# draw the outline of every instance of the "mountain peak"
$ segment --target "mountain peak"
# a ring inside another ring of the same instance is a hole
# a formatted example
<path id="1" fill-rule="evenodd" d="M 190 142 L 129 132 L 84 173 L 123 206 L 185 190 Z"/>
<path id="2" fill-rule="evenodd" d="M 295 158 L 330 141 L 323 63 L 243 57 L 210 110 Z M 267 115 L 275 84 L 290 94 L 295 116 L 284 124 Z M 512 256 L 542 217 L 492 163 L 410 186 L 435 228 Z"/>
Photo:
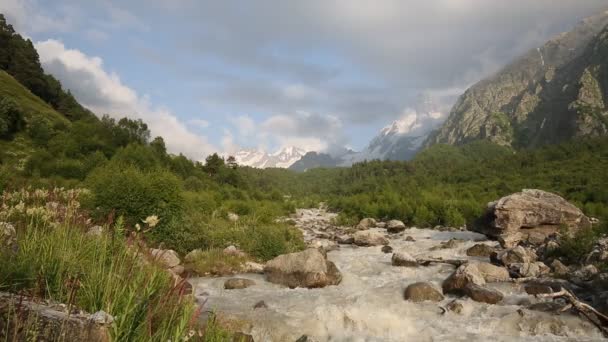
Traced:
<path id="1" fill-rule="evenodd" d="M 256 168 L 288 168 L 306 154 L 306 150 L 292 146 L 286 146 L 273 153 L 268 153 L 263 150 L 254 148 L 245 148 L 238 151 L 234 154 L 237 164 L 244 166 L 248 166 Z"/>

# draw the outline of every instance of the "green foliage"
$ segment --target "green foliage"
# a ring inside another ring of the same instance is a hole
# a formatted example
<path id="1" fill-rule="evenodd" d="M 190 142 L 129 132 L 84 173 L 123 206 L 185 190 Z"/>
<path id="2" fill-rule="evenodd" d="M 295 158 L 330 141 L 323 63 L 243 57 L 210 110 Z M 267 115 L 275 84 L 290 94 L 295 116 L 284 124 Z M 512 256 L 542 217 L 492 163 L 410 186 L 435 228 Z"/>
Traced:
<path id="1" fill-rule="evenodd" d="M 117 216 L 124 216 L 127 224 L 133 226 L 150 215 L 156 215 L 160 217 L 162 223 L 153 231 L 153 237 L 160 240 L 171 222 L 181 217 L 182 206 L 181 185 L 179 179 L 169 172 L 161 170 L 155 171 L 141 171 L 135 167 L 116 163 L 110 163 L 95 170 L 87 177 L 86 183 L 94 193 L 94 206 L 97 210 L 97 215 L 106 216 L 113 212 Z"/>
<path id="2" fill-rule="evenodd" d="M 21 130 L 24 125 L 24 120 L 23 115 L 20 109 L 16 103 L 9 98 L 0 98 L 0 139 L 10 138 L 15 133 Z"/>
<path id="3" fill-rule="evenodd" d="M 52 136 L 54 131 L 49 120 L 41 116 L 34 116 L 28 124 L 28 133 L 32 140 L 36 145 L 41 146 L 46 145 Z"/>

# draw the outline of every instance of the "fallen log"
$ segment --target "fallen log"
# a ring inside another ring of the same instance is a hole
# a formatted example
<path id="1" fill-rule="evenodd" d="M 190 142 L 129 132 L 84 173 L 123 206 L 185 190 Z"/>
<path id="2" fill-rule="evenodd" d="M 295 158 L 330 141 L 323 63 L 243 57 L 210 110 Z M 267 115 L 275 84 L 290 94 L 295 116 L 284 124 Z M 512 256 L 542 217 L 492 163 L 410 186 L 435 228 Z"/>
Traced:
<path id="1" fill-rule="evenodd" d="M 549 298 L 553 299 L 557 298 L 561 298 L 568 302 L 572 309 L 579 313 L 596 326 L 602 332 L 605 337 L 608 337 L 608 316 L 601 313 L 595 309 L 591 306 L 579 300 L 574 294 L 569 291 L 565 289 L 561 288 L 561 290 L 553 293 L 541 294 L 536 295 L 537 298 Z"/>

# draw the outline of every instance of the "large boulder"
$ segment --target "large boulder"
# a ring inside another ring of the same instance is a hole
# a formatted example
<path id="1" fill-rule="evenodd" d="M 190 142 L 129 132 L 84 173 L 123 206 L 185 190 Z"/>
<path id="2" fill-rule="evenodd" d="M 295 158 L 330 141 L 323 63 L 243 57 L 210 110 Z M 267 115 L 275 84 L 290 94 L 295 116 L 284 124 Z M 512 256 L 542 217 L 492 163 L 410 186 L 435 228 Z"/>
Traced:
<path id="1" fill-rule="evenodd" d="M 319 250 L 310 248 L 300 252 L 281 255 L 267 262 L 264 271 L 266 278 L 269 282 L 280 284 L 293 288 L 299 287 L 314 288 L 324 287 L 330 285 L 336 285 L 340 283 L 342 278 L 341 274 L 333 262 L 327 260 L 326 258 Z"/>
<path id="2" fill-rule="evenodd" d="M 443 294 L 431 284 L 427 282 L 419 282 L 408 285 L 404 292 L 404 299 L 414 302 L 431 301 L 438 302 L 443 300 L 444 298 Z"/>
<path id="3" fill-rule="evenodd" d="M 473 228 L 479 232 L 498 239 L 504 247 L 511 247 L 515 245 L 521 240 L 532 242 L 540 241 L 542 236 L 546 237 L 559 231 L 562 226 L 567 227 L 570 232 L 590 227 L 591 221 L 581 210 L 558 195 L 541 190 L 531 189 L 525 189 L 520 192 L 502 198 L 495 202 L 489 203 L 486 213 Z M 534 237 L 534 241 L 530 241 L 529 237 Z"/>
<path id="4" fill-rule="evenodd" d="M 388 233 L 398 233 L 404 231 L 406 228 L 405 224 L 402 221 L 398 220 L 391 220 L 387 222 L 386 228 Z"/>
<path id="5" fill-rule="evenodd" d="M 525 278 L 532 277 L 540 277 L 549 274 L 551 270 L 547 265 L 542 262 L 530 262 L 526 263 L 513 263 L 509 265 L 509 270 L 517 276 Z"/>
<path id="6" fill-rule="evenodd" d="M 397 252 L 392 255 L 391 261 L 393 266 L 398 266 L 415 267 L 419 266 L 417 260 L 408 253 L 406 252 Z"/>
<path id="7" fill-rule="evenodd" d="M 353 236 L 354 240 L 354 244 L 361 246 L 368 246 L 389 245 L 389 240 L 382 233 L 375 231 L 369 230 L 357 231 Z"/>
<path id="8" fill-rule="evenodd" d="M 447 279 L 445 279 L 442 285 L 443 293 L 450 293 L 460 295 L 464 294 L 464 289 L 467 285 L 471 283 L 477 285 L 485 285 L 486 282 L 483 276 L 478 269 L 476 264 L 472 263 L 468 263 L 462 265 L 455 270 Z"/>

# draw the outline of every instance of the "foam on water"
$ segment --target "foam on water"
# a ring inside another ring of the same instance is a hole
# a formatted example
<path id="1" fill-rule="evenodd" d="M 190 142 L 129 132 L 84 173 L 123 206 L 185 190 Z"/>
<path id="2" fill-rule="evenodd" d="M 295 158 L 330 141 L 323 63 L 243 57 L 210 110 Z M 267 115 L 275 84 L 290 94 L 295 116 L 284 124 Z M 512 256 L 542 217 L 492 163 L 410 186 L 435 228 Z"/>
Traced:
<path id="1" fill-rule="evenodd" d="M 251 333 L 256 341 L 294 341 L 304 333 L 321 341 L 468 341 L 602 341 L 601 333 L 589 323 L 569 314 L 555 315 L 521 309 L 521 302 L 534 303 L 536 299 L 522 291 L 521 285 L 506 283 L 488 285 L 502 291 L 506 295 L 502 305 L 488 305 L 463 298 L 464 308 L 462 315 L 450 312 L 443 314 L 440 308 L 456 298 L 448 295 L 441 303 L 414 303 L 403 300 L 403 291 L 408 284 L 419 281 L 429 281 L 440 287 L 441 283 L 454 270 L 453 266 L 441 264 L 415 268 L 391 266 L 391 254 L 382 253 L 380 247 L 365 247 L 343 246 L 338 250 L 328 253 L 328 258 L 336 264 L 343 276 L 342 284 L 319 289 L 288 289 L 265 281 L 262 275 L 248 274 L 238 276 L 255 280 L 257 285 L 241 290 L 223 290 L 223 282 L 230 277 L 192 279 L 197 297 L 201 302 L 205 301 L 206 308 L 252 324 Z M 395 251 L 404 250 L 416 257 L 466 258 L 466 250 L 485 236 L 470 232 L 444 232 L 411 228 L 390 242 Z M 452 238 L 465 240 L 455 248 L 432 250 L 428 249 Z M 269 308 L 253 310 L 253 306 L 260 300 L 265 301 Z M 416 242 L 406 242 L 404 236 L 415 237 Z"/>

